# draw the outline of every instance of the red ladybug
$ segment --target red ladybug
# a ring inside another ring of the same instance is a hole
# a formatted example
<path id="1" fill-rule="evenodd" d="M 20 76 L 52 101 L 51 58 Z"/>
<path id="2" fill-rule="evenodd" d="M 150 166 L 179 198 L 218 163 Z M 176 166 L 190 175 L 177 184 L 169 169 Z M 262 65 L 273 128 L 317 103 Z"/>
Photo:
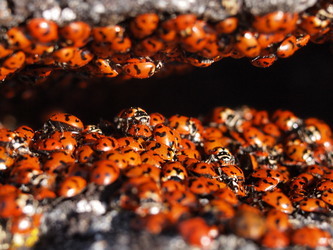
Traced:
<path id="1" fill-rule="evenodd" d="M 77 22 L 72 22 L 60 29 L 60 34 L 64 40 L 65 43 L 70 46 L 77 47 L 81 47 L 85 46 L 88 42 L 90 37 L 91 31 L 92 30 L 89 24 L 79 21 L 75 21 Z"/>
<path id="2" fill-rule="evenodd" d="M 259 45 L 258 41 L 253 33 L 249 31 L 246 31 L 236 35 L 236 42 L 235 46 L 237 50 L 243 54 L 248 57 L 252 57 L 253 58 L 259 56 L 261 49 L 260 45 Z"/>
<path id="3" fill-rule="evenodd" d="M 307 226 L 295 230 L 292 235 L 291 240 L 294 245 L 298 245 L 306 247 L 313 248 L 329 246 L 331 239 L 331 235 L 327 232 L 323 230 L 316 227 L 314 227 Z"/>
<path id="4" fill-rule="evenodd" d="M 70 131 L 76 133 L 82 131 L 84 128 L 82 121 L 80 119 L 73 115 L 65 113 L 57 113 L 52 115 L 51 115 L 45 125 L 46 127 L 50 127 L 57 130 L 62 131 Z"/>
<path id="5" fill-rule="evenodd" d="M 68 177 L 60 183 L 60 186 L 58 192 L 59 195 L 65 197 L 72 197 L 77 195 L 83 191 L 87 184 L 86 180 L 79 176 L 71 176 L 69 177 Z"/>
<path id="6" fill-rule="evenodd" d="M 282 212 L 287 213 L 289 214 L 293 212 L 294 209 L 290 200 L 285 194 L 280 191 L 276 190 L 268 192 L 267 192 L 263 194 L 262 199 L 265 202 L 271 206 L 272 206 Z"/>
<path id="7" fill-rule="evenodd" d="M 27 24 L 27 28 L 29 31 L 30 35 L 36 39 L 38 41 L 44 43 L 56 41 L 58 38 L 58 27 L 56 23 L 52 21 L 41 18 L 35 18 L 30 20 L 29 20 Z"/>
<path id="8" fill-rule="evenodd" d="M 134 78 L 138 78 L 140 79 L 144 78 L 148 78 L 152 76 L 158 68 L 153 62 L 150 62 L 145 59 L 129 59 L 126 64 L 122 67 L 124 73 Z"/>
<path id="9" fill-rule="evenodd" d="M 274 54 L 271 54 L 263 56 L 258 56 L 254 58 L 251 60 L 251 64 L 257 67 L 265 68 L 268 67 L 272 66 L 275 61 L 277 60 L 277 56 Z"/>
<path id="10" fill-rule="evenodd" d="M 150 35 L 155 31 L 158 26 L 159 20 L 159 18 L 157 14 L 153 13 L 148 13 L 144 14 L 138 15 L 130 22 L 130 29 L 133 35 L 137 38 L 141 39 Z"/>
<path id="11" fill-rule="evenodd" d="M 108 160 L 101 160 L 96 162 L 95 161 L 93 169 L 91 172 L 90 177 L 90 181 L 96 184 L 101 185 L 107 185 L 111 184 L 117 180 L 120 174 L 120 171 L 116 164 L 112 161 Z"/>

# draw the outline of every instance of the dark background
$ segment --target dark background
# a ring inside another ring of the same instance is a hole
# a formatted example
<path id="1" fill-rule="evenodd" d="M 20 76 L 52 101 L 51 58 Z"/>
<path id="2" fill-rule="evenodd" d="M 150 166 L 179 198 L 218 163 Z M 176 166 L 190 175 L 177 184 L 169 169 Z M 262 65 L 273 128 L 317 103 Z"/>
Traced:
<path id="1" fill-rule="evenodd" d="M 110 119 L 123 108 L 134 106 L 140 106 L 148 112 L 159 112 L 167 116 L 178 113 L 191 116 L 206 115 L 213 107 L 222 105 L 233 107 L 248 105 L 260 109 L 274 110 L 278 108 L 290 109 L 302 118 L 313 116 L 320 118 L 333 125 L 333 56 L 330 52 L 330 45 L 311 45 L 302 49 L 290 58 L 278 60 L 272 67 L 265 69 L 253 67 L 246 59 L 224 59 L 208 68 L 201 68 L 184 75 L 175 75 L 163 78 L 154 78 L 143 80 L 131 80 L 123 82 L 112 79 L 102 79 L 93 81 L 83 88 L 87 80 L 65 85 L 58 79 L 52 83 L 44 83 L 40 86 L 16 93 L 16 96 L 8 100 L 1 98 L 0 103 L 0 120 L 8 122 L 8 117 L 15 117 L 16 124 L 27 124 L 36 128 L 40 126 L 47 112 L 57 110 L 68 112 L 78 116 L 86 123 L 97 123 L 100 118 Z M 0 89 L 0 94 L 9 91 L 4 82 Z M 27 101 L 27 96 L 31 96 Z"/>

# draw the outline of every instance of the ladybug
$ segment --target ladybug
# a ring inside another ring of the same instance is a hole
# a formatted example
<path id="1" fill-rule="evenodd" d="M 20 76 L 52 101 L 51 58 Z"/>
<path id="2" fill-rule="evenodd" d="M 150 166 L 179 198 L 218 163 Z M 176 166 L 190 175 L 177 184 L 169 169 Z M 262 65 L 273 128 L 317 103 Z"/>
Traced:
<path id="1" fill-rule="evenodd" d="M 82 192 L 85 188 L 87 184 L 86 180 L 79 176 L 70 176 L 63 180 L 60 184 L 58 192 L 59 196 L 66 197 L 72 197 L 77 195 Z"/>
<path id="2" fill-rule="evenodd" d="M 34 130 L 31 127 L 24 125 L 17 127 L 14 132 L 15 132 L 15 133 L 18 137 L 22 138 L 28 142 L 29 143 L 30 143 L 35 134 Z"/>
<path id="3" fill-rule="evenodd" d="M 94 54 L 99 57 L 104 59 L 109 58 L 113 58 L 114 54 L 121 53 L 126 53 L 130 51 L 132 44 L 131 40 L 127 37 L 120 36 L 122 37 L 115 37 L 112 42 L 102 43 L 92 42 L 90 47 Z"/>
<path id="4" fill-rule="evenodd" d="M 184 62 L 189 63 L 194 66 L 197 67 L 207 67 L 213 64 L 211 63 L 214 63 L 214 60 L 202 57 L 195 54 L 186 54 L 184 58 Z"/>
<path id="5" fill-rule="evenodd" d="M 261 213 L 259 212 L 255 212 L 251 210 L 248 210 L 238 209 L 236 215 L 232 218 L 230 222 L 230 226 L 234 233 L 239 236 L 247 239 L 258 240 L 263 236 L 266 230 L 265 220 Z"/>
<path id="6" fill-rule="evenodd" d="M 122 66 L 122 69 L 125 74 L 134 78 L 140 78 L 138 79 L 148 78 L 152 76 L 159 67 L 160 66 L 156 65 L 152 62 L 150 62 L 145 59 L 142 59 L 135 58 L 127 60 L 126 64 Z"/>
<path id="7" fill-rule="evenodd" d="M 23 49 L 28 47 L 31 46 L 32 42 L 31 41 L 27 36 L 24 29 L 20 27 L 14 27 L 10 29 L 9 29 L 6 34 L 7 41 L 9 45 L 9 49 Z"/>
<path id="8" fill-rule="evenodd" d="M 232 205 L 236 205 L 240 202 L 239 201 L 235 194 L 229 187 L 224 187 L 226 188 L 222 188 L 212 193 L 212 197 L 213 196 L 215 200 L 223 200 L 227 202 Z"/>
<path id="9" fill-rule="evenodd" d="M 213 162 L 218 162 L 222 164 L 223 165 L 233 165 L 235 162 L 235 158 L 231 153 L 228 148 L 222 147 L 216 147 L 209 151 L 209 156 L 207 160 L 208 163 Z"/>
<path id="10" fill-rule="evenodd" d="M 93 58 L 94 56 L 89 50 L 81 49 L 73 47 L 66 47 L 53 52 L 53 57 L 54 61 L 62 67 L 65 68 L 79 68 L 84 66 L 90 62 Z"/>
<path id="11" fill-rule="evenodd" d="M 113 66 L 109 59 L 106 59 L 98 58 L 90 64 L 87 65 L 88 69 L 91 71 L 94 76 L 99 77 L 106 77 L 110 78 L 115 77 L 119 75 L 118 71 L 114 65 Z"/>
<path id="12" fill-rule="evenodd" d="M 160 181 L 161 169 L 149 164 L 140 164 L 138 165 L 133 165 L 126 168 L 125 172 L 125 176 L 129 178 L 132 178 L 144 176 L 148 177 L 152 179 L 157 183 L 161 182 Z"/>
<path id="13" fill-rule="evenodd" d="M 173 149 L 162 143 L 161 143 L 154 141 L 150 141 L 144 144 L 146 148 L 144 149 L 153 151 L 157 154 L 164 160 L 173 160 L 175 155 L 175 153 Z"/>
<path id="14" fill-rule="evenodd" d="M 329 246 L 331 239 L 331 237 L 329 233 L 323 230 L 316 227 L 305 226 L 295 230 L 292 235 L 291 240 L 294 245 L 298 245 L 311 248 L 316 248 L 322 246 L 322 247 Z"/>
<path id="15" fill-rule="evenodd" d="M 186 206 L 191 208 L 195 208 L 196 207 L 198 202 L 195 194 L 189 191 L 183 190 L 185 191 L 180 190 L 176 190 L 174 191 L 169 193 L 165 193 L 164 196 L 165 201 L 172 205 L 179 205 Z"/>
<path id="16" fill-rule="evenodd" d="M 75 133 L 81 132 L 84 128 L 84 126 L 81 120 L 75 116 L 67 113 L 57 113 L 52 115 L 51 115 L 47 121 L 44 126 L 46 129 L 49 128 L 61 131 L 69 131 Z"/>
<path id="17" fill-rule="evenodd" d="M 23 214 L 22 209 L 22 207 L 17 204 L 17 200 L 18 196 L 15 191 L 5 194 L 1 194 L 0 197 L 0 216 L 3 218 L 8 218 L 15 217 L 19 216 Z M 0 187 L 3 188 L 3 186 Z"/>
<path id="18" fill-rule="evenodd" d="M 140 141 L 132 137 L 122 137 L 117 139 L 119 147 L 120 148 L 124 147 L 133 149 L 135 151 L 139 152 L 144 150 L 144 147 Z"/>
<path id="19" fill-rule="evenodd" d="M 288 214 L 284 213 L 277 209 L 270 209 L 267 214 L 266 217 L 266 226 L 268 230 L 276 230 L 280 231 L 285 232 L 289 230 L 291 226 L 289 221 Z"/>
<path id="20" fill-rule="evenodd" d="M 187 170 L 185 168 L 181 163 L 177 162 L 168 162 L 162 165 L 162 175 L 161 180 L 164 181 L 171 180 L 169 179 L 184 181 L 188 176 Z"/>
<path id="21" fill-rule="evenodd" d="M 245 179 L 244 174 L 241 168 L 236 165 L 225 165 L 227 166 L 218 167 L 217 169 L 221 177 L 226 180 L 230 182 L 231 180 L 231 184 L 236 186 L 236 188 L 239 184 L 239 183 L 244 181 Z"/>
<path id="22" fill-rule="evenodd" d="M 232 205 L 227 202 L 223 200 L 217 200 L 213 199 L 202 208 L 203 212 L 208 215 L 213 214 L 215 218 L 219 220 L 219 221 L 223 221 L 228 220 L 234 217 L 235 215 L 235 210 Z"/>
<path id="23" fill-rule="evenodd" d="M 125 29 L 122 27 L 118 25 L 108 25 L 110 26 L 98 27 L 94 27 L 92 30 L 92 36 L 94 41 L 98 43 L 112 43 L 115 39 L 116 38 L 124 38 Z"/>
<path id="24" fill-rule="evenodd" d="M 314 36 L 322 32 L 323 30 L 328 29 L 328 27 L 330 24 L 330 20 L 326 18 L 321 18 L 318 16 L 304 14 L 302 17 L 302 20 L 300 24 L 299 23 L 299 27 L 311 36 Z"/>
<path id="25" fill-rule="evenodd" d="M 182 140 L 181 138 L 180 144 L 180 148 L 183 149 L 188 149 L 195 150 L 196 148 L 196 144 L 192 141 L 188 139 L 184 138 Z"/>
<path id="26" fill-rule="evenodd" d="M 220 51 L 220 47 L 219 47 L 217 34 L 213 30 L 209 30 L 209 31 L 206 35 L 207 39 L 207 43 L 199 53 L 199 55 L 203 57 L 208 59 L 212 59 L 213 61 L 217 61 L 221 59 L 222 59 L 222 57 Z"/>
<path id="27" fill-rule="evenodd" d="M 314 179 L 314 178 L 311 174 L 303 173 L 297 176 L 292 179 L 291 178 L 290 185 L 290 189 L 293 190 L 305 189 L 305 188 L 313 183 Z"/>
<path id="28" fill-rule="evenodd" d="M 265 147 L 265 142 L 264 144 L 265 138 L 265 136 L 258 128 L 251 126 L 244 129 L 243 134 L 244 138 L 250 145 L 258 147 Z"/>
<path id="29" fill-rule="evenodd" d="M 218 34 L 228 34 L 232 33 L 237 29 L 238 25 L 238 18 L 236 17 L 228 17 L 223 20 L 218 22 L 215 26 L 215 29 Z"/>
<path id="30" fill-rule="evenodd" d="M 297 34 L 296 37 L 296 43 L 297 49 L 299 49 L 306 46 L 308 43 L 310 39 L 310 35 L 308 34 L 304 34 L 300 33 L 302 34 Z"/>
<path id="31" fill-rule="evenodd" d="M 90 174 L 90 182 L 92 182 L 98 185 L 108 185 L 113 183 L 118 179 L 120 174 L 120 170 L 118 166 L 112 161 L 108 160 L 101 160 L 94 163 L 93 168 Z"/>
<path id="32" fill-rule="evenodd" d="M 186 158 L 201 160 L 201 156 L 199 151 L 194 149 L 182 149 L 178 151 L 177 150 L 176 156 L 177 154 L 176 158 L 177 156 L 178 161 L 182 161 L 188 159 Z"/>
<path id="33" fill-rule="evenodd" d="M 118 148 L 119 147 L 117 139 L 113 137 L 107 136 L 102 138 L 101 138 L 97 140 L 96 141 L 92 146 L 92 149 L 98 152 L 103 152 L 113 150 Z"/>
<path id="34" fill-rule="evenodd" d="M 282 232 L 278 230 L 274 229 L 270 229 L 265 233 L 260 242 L 264 247 L 271 248 L 284 248 L 288 247 L 290 243 L 290 239 L 287 233 L 286 232 Z"/>
<path id="35" fill-rule="evenodd" d="M 150 122 L 150 117 L 147 113 L 146 111 L 141 108 L 137 107 L 130 107 L 132 108 L 124 109 L 116 116 L 115 120 L 116 126 L 117 124 L 117 129 L 120 129 L 126 132 L 131 124 L 141 124 L 146 125 L 148 126 Z"/>
<path id="36" fill-rule="evenodd" d="M 152 214 L 145 217 L 144 218 L 144 227 L 149 233 L 154 234 L 156 235 L 161 233 L 165 227 L 166 228 L 170 223 L 170 222 L 166 214 L 164 213 L 159 213 L 157 214 Z"/>
<path id="37" fill-rule="evenodd" d="M 164 43 L 157 37 L 150 37 L 146 38 L 139 43 L 138 43 L 134 49 L 134 53 L 138 56 L 149 57 L 153 56 L 164 48 Z"/>
<path id="38" fill-rule="evenodd" d="M 16 136 L 15 132 L 12 131 L 8 129 L 4 128 L 0 128 L 0 143 L 4 145 L 7 145 L 13 141 L 14 141 Z"/>
<path id="39" fill-rule="evenodd" d="M 68 131 L 62 131 L 64 132 L 58 131 L 54 131 L 50 138 L 55 140 L 61 143 L 62 147 L 63 150 L 70 154 L 73 153 L 78 144 L 76 139 L 73 136 L 72 132 Z"/>
<path id="40" fill-rule="evenodd" d="M 273 44 L 279 43 L 283 41 L 285 39 L 285 35 L 282 33 L 261 33 L 257 35 L 257 40 L 259 44 L 262 49 L 268 49 L 268 51 L 263 51 L 260 53 L 264 54 L 268 53 Z"/>
<path id="41" fill-rule="evenodd" d="M 19 155 L 21 156 L 17 158 L 15 162 L 15 167 L 19 167 L 24 166 L 26 165 L 31 166 L 37 169 L 40 169 L 40 165 L 41 166 L 39 158 L 37 156 L 30 154 L 22 154 L 24 155 Z"/>
<path id="42" fill-rule="evenodd" d="M 75 161 L 74 157 L 70 154 L 64 151 L 57 151 L 49 154 L 48 157 L 43 164 L 42 167 L 43 170 L 48 173 L 56 172 L 60 172 L 65 169 L 70 165 L 74 163 Z"/>
<path id="43" fill-rule="evenodd" d="M 125 156 L 121 151 L 115 150 L 109 150 L 111 151 L 106 151 L 102 153 L 101 152 L 100 159 L 113 161 L 116 166 L 121 169 L 125 169 L 128 165 L 128 162 Z"/>
<path id="44" fill-rule="evenodd" d="M 155 141 L 162 143 L 166 145 L 175 150 L 179 148 L 179 146 L 181 139 L 179 134 L 176 130 L 169 127 L 163 124 L 158 124 L 153 130 L 153 137 Z"/>
<path id="45" fill-rule="evenodd" d="M 46 153 L 63 150 L 63 146 L 62 143 L 55 139 L 51 138 L 47 138 L 35 142 L 34 146 L 37 151 L 41 153 Z"/>
<path id="46" fill-rule="evenodd" d="M 304 130 L 303 137 L 304 135 L 304 140 L 309 143 L 326 144 L 330 143 L 329 142 L 332 138 L 332 131 L 328 124 L 318 119 L 314 118 L 309 118 L 304 121 L 305 125 Z"/>
<path id="47" fill-rule="evenodd" d="M 21 184 L 27 184 L 31 183 L 32 180 L 43 173 L 43 171 L 39 168 L 35 168 L 37 167 L 26 165 L 24 165 L 20 167 L 13 167 L 10 173 L 9 180 L 10 183 Z"/>
<path id="48" fill-rule="evenodd" d="M 260 178 L 262 179 L 270 177 L 271 178 L 275 179 L 279 182 L 283 182 L 284 181 L 284 177 L 283 176 L 278 170 L 266 169 L 256 169 L 258 170 L 254 170 L 254 172 L 250 175 L 255 178 Z"/>
<path id="49" fill-rule="evenodd" d="M 161 168 L 162 164 L 165 162 L 158 153 L 157 153 L 152 150 L 147 150 L 140 152 L 140 154 L 142 163 L 149 164 L 154 166 L 158 168 Z"/>
<path id="50" fill-rule="evenodd" d="M 33 195 L 35 200 L 41 201 L 45 199 L 55 199 L 57 197 L 56 193 L 48 188 L 42 187 L 38 188 L 35 188 L 33 191 Z"/>
<path id="51" fill-rule="evenodd" d="M 8 56 L 14 52 L 13 50 L 7 48 L 2 44 L 0 44 L 0 59 L 2 59 Z"/>
<path id="52" fill-rule="evenodd" d="M 221 129 L 214 127 L 204 127 L 202 134 L 204 140 L 208 140 L 212 139 L 221 138 L 223 137 L 223 131 Z"/>
<path id="53" fill-rule="evenodd" d="M 319 199 L 315 198 L 304 198 L 299 204 L 299 209 L 300 209 L 305 212 L 313 212 L 324 213 L 328 211 L 328 209 L 326 203 Z"/>
<path id="54" fill-rule="evenodd" d="M 321 181 L 317 184 L 316 189 L 316 190 L 320 191 L 333 190 L 333 180 L 325 180 L 324 177 L 325 179 L 324 175 L 323 178 L 324 180 Z"/>
<path id="55" fill-rule="evenodd" d="M 150 35 L 157 29 L 159 21 L 159 18 L 157 14 L 153 13 L 144 13 L 146 14 L 141 14 L 136 16 L 130 23 L 130 29 L 132 33 L 136 38 L 141 39 Z"/>
<path id="56" fill-rule="evenodd" d="M 92 30 L 89 24 L 86 23 L 81 21 L 77 21 L 75 22 L 71 22 L 67 25 L 60 29 L 60 34 L 64 40 L 64 43 L 69 46 L 77 47 L 81 47 L 85 46 L 88 42 L 90 37 L 91 31 Z"/>
<path id="57" fill-rule="evenodd" d="M 75 157 L 79 163 L 86 163 L 91 162 L 94 158 L 94 151 L 91 146 L 87 145 L 82 145 L 76 148 L 74 153 Z"/>
<path id="58" fill-rule="evenodd" d="M 278 110 L 274 112 L 272 118 L 272 122 L 276 124 L 279 128 L 281 130 L 285 132 L 296 130 L 301 126 L 302 122 L 295 114 L 290 111 L 286 110 Z"/>
<path id="59" fill-rule="evenodd" d="M 101 133 L 103 132 L 99 132 L 95 131 L 97 132 L 90 132 L 86 133 L 86 132 L 81 133 L 80 137 L 80 141 L 82 144 L 83 145 L 91 145 L 95 144 L 98 140 L 105 137 L 106 136 Z"/>
<path id="60" fill-rule="evenodd" d="M 297 163 L 306 163 L 310 165 L 314 163 L 314 158 L 313 151 L 309 148 L 307 144 L 302 142 L 300 143 L 295 143 L 287 146 L 285 150 L 285 152 L 288 158 Z"/>
<path id="61" fill-rule="evenodd" d="M 264 68 L 272 66 L 275 61 L 277 60 L 277 56 L 274 54 L 271 54 L 263 56 L 258 56 L 250 60 L 251 64 L 257 67 Z"/>
<path id="62" fill-rule="evenodd" d="M 296 23 L 298 19 L 298 14 L 296 13 L 289 13 L 281 11 L 276 11 L 260 16 L 255 16 L 252 24 L 255 29 L 259 32 L 266 33 L 271 33 L 280 32 L 286 34 L 294 30 L 296 26 Z"/>
<path id="63" fill-rule="evenodd" d="M 128 166 L 139 165 L 142 163 L 140 154 L 136 151 L 130 148 L 122 148 L 118 150 L 123 154 L 123 155 L 126 161 Z"/>
<path id="64" fill-rule="evenodd" d="M 214 165 L 212 163 L 202 162 L 197 162 L 195 163 L 190 165 L 188 168 L 189 173 L 190 173 L 195 176 L 199 176 L 197 177 L 203 176 L 207 178 L 217 178 L 219 177 L 217 173 L 216 174 L 216 169 Z"/>
<path id="65" fill-rule="evenodd" d="M 8 169 L 12 167 L 15 161 L 15 160 L 7 151 L 6 147 L 2 146 L 0 146 L 0 171 Z"/>
<path id="66" fill-rule="evenodd" d="M 17 217 L 13 217 L 11 220 L 11 225 L 10 230 L 12 234 L 17 235 L 29 235 L 34 229 L 39 227 L 40 224 L 41 214 L 34 214 L 33 216 L 23 215 Z"/>
<path id="67" fill-rule="evenodd" d="M 160 189 L 157 183 L 156 183 L 152 181 L 146 181 L 148 182 L 144 182 L 138 186 L 138 196 L 140 200 L 141 204 L 147 202 L 147 203 L 152 202 L 156 202 L 158 203 L 162 201 L 162 197 Z M 144 206 L 141 207 L 144 208 Z"/>
<path id="68" fill-rule="evenodd" d="M 26 56 L 25 56 L 24 52 L 20 51 L 18 51 L 12 54 L 3 61 L 2 66 L 3 68 L 7 69 L 9 73 L 15 72 L 17 70 L 21 68 L 24 64 Z"/>
<path id="69" fill-rule="evenodd" d="M 213 109 L 210 119 L 211 125 L 225 125 L 229 128 L 234 128 L 241 118 L 240 117 L 238 113 L 234 110 L 227 107 L 222 107 L 217 107 Z"/>
<path id="70" fill-rule="evenodd" d="M 58 27 L 56 23 L 52 21 L 41 18 L 33 18 L 35 19 L 31 19 L 28 21 L 26 26 L 28 30 L 30 35 L 38 41 L 44 43 L 52 42 L 57 40 L 58 38 Z"/>
<path id="71" fill-rule="evenodd" d="M 205 154 L 210 155 L 214 151 L 217 153 L 221 150 L 222 153 L 221 147 L 222 148 L 226 148 L 231 145 L 232 141 L 229 137 L 222 137 L 220 138 L 212 138 L 204 140 L 203 145 L 204 150 Z M 214 150 L 215 148 L 217 150 Z"/>
<path id="72" fill-rule="evenodd" d="M 163 192 L 164 193 L 172 193 L 174 191 L 178 190 L 183 192 L 184 190 L 185 192 L 185 185 L 181 182 L 177 180 L 173 180 L 172 179 L 165 181 L 161 183 L 161 189 Z"/>
<path id="73" fill-rule="evenodd" d="M 262 197 L 262 201 L 268 204 L 278 210 L 285 213 L 290 214 L 292 213 L 294 209 L 290 200 L 285 194 L 280 191 L 276 190 L 272 190 L 274 191 L 265 192 Z"/>
<path id="74" fill-rule="evenodd" d="M 298 47 L 297 46 L 297 41 L 295 36 L 292 35 L 290 36 L 284 40 L 282 42 L 277 49 L 276 53 L 278 57 L 282 58 L 286 58 L 291 56 L 294 54 Z"/>
<path id="75" fill-rule="evenodd" d="M 202 177 L 189 177 L 187 180 L 187 184 L 190 191 L 198 195 L 207 195 L 220 189 L 226 187 L 226 184 L 215 179 L 209 179 L 205 177 L 201 176 Z"/>
<path id="76" fill-rule="evenodd" d="M 311 165 L 306 167 L 305 172 L 306 173 L 313 175 L 314 177 L 321 178 L 324 174 L 325 168 L 323 166 L 319 165 Z"/>
<path id="77" fill-rule="evenodd" d="M 193 217 L 195 218 L 188 219 L 183 221 L 179 223 L 178 228 L 180 233 L 186 242 L 187 242 L 191 245 L 193 245 L 204 248 L 209 247 L 212 243 L 213 239 L 217 236 L 218 232 L 216 228 L 208 226 L 206 222 L 202 218 L 198 217 Z"/>
<path id="78" fill-rule="evenodd" d="M 207 35 L 206 31 L 207 27 L 207 23 L 205 21 L 197 20 L 192 27 L 185 29 L 180 31 L 181 40 L 181 44 L 184 49 L 188 52 L 193 53 L 200 51 L 203 49 L 207 42 Z"/>
<path id="79" fill-rule="evenodd" d="M 167 120 L 166 117 L 159 113 L 151 113 L 150 116 L 150 124 L 149 124 L 153 129 L 156 125 L 160 124 L 164 124 L 164 126 Z"/>
<path id="80" fill-rule="evenodd" d="M 275 179 L 270 177 L 266 177 L 266 178 L 259 179 L 259 180 L 255 182 L 254 186 L 253 186 L 255 191 L 260 192 L 268 192 L 266 191 L 274 190 L 279 183 L 279 181 Z"/>
<path id="81" fill-rule="evenodd" d="M 189 117 L 178 115 L 174 115 L 169 118 L 169 126 L 174 129 L 178 131 L 181 136 L 184 137 L 188 136 L 193 137 L 198 132 L 198 128 L 196 127 L 196 123 Z"/>
<path id="82" fill-rule="evenodd" d="M 261 49 L 260 45 L 259 45 L 258 41 L 253 33 L 249 31 L 244 31 L 246 32 L 242 32 L 236 35 L 236 42 L 235 47 L 236 49 L 247 57 L 251 57 L 253 58 L 259 56 Z"/>
<path id="83" fill-rule="evenodd" d="M 262 130 L 265 134 L 273 137 L 277 138 L 281 136 L 281 133 L 278 127 L 278 126 L 273 123 L 269 122 L 271 123 L 268 123 L 264 125 L 263 124 Z"/>
<path id="84" fill-rule="evenodd" d="M 327 191 L 323 191 L 320 198 L 329 205 L 331 205 L 332 207 L 333 203 L 333 190 L 325 190 Z"/>
<path id="85" fill-rule="evenodd" d="M 148 126 L 144 124 L 130 124 L 128 128 L 126 132 L 126 133 L 128 136 L 132 136 L 135 138 L 142 138 L 143 140 L 147 140 L 152 137 L 152 132 L 149 126 Z"/>
<path id="86" fill-rule="evenodd" d="M 194 26 L 197 20 L 197 19 L 196 15 L 192 14 L 182 14 L 180 15 L 179 15 L 173 19 L 173 23 L 174 27 L 177 31 L 181 31 L 192 27 Z"/>

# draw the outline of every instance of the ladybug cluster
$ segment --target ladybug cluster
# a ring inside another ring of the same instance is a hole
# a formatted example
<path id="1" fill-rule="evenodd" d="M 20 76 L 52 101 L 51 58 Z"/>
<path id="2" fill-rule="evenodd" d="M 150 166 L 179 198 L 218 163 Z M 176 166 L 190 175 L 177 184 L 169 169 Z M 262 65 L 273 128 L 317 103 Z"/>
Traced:
<path id="1" fill-rule="evenodd" d="M 310 41 L 317 43 L 332 41 L 332 24 L 333 14 L 331 1 L 319 1 L 315 6 L 300 13 L 292 13 L 277 11 L 258 16 L 246 14 L 231 16 L 219 21 L 211 22 L 193 14 L 172 15 L 168 14 L 145 13 L 118 24 L 100 27 L 96 26 L 92 27 L 87 23 L 78 20 L 59 27 L 55 22 L 41 18 L 36 18 L 28 20 L 20 26 L 10 28 L 0 40 L 0 81 L 20 70 L 20 75 L 33 77 L 38 81 L 42 80 L 58 69 L 75 70 L 91 77 L 114 77 L 121 75 L 125 78 L 147 78 L 159 71 L 164 64 L 179 65 L 184 63 L 198 67 L 206 67 L 226 57 L 238 58 L 247 57 L 254 66 L 261 67 L 269 67 L 279 58 L 286 58 L 291 56 Z"/>
<path id="2" fill-rule="evenodd" d="M 189 245 L 209 248 L 219 236 L 233 234 L 267 248 L 284 248 L 290 246 L 302 246 L 311 248 L 333 246 L 331 226 L 329 218 L 332 214 L 333 202 L 333 140 L 331 128 L 324 122 L 315 118 L 301 119 L 289 110 L 278 110 L 271 114 L 266 111 L 245 107 L 234 109 L 226 107 L 217 107 L 206 118 L 201 119 L 180 115 L 174 115 L 168 118 L 159 113 L 148 113 L 140 107 L 132 107 L 121 111 L 113 121 L 102 120 L 98 125 L 84 125 L 80 119 L 70 114 L 58 113 L 51 115 L 39 131 L 22 125 L 14 130 L 0 128 L 0 240 L 12 247 L 31 247 L 39 240 L 39 227 L 44 215 L 50 208 L 47 204 L 70 200 L 85 194 L 90 187 L 112 190 L 108 209 L 133 212 L 132 230 L 145 230 L 151 234 L 160 235 L 171 230 L 179 233 Z"/>

